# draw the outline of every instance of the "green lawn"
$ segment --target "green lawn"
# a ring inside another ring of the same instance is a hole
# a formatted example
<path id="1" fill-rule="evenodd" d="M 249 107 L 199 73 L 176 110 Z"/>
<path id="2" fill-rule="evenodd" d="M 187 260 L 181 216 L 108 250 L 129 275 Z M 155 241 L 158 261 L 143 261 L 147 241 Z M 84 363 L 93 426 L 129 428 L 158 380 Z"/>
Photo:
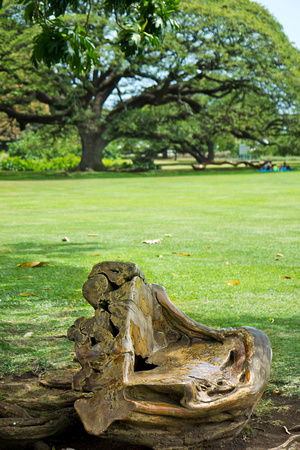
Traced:
<path id="1" fill-rule="evenodd" d="M 71 366 L 73 345 L 65 339 L 47 340 L 35 337 L 64 333 L 77 317 L 93 315 L 92 309 L 82 298 L 81 288 L 94 263 L 106 260 L 135 261 L 145 273 L 148 281 L 165 286 L 172 301 L 193 319 L 210 326 L 219 328 L 246 325 L 256 327 L 267 333 L 271 340 L 274 353 L 272 377 L 269 389 L 274 390 L 274 385 L 288 393 L 299 392 L 299 327 L 300 323 L 299 284 L 299 212 L 298 208 L 300 172 L 263 174 L 252 171 L 217 171 L 201 173 L 189 171 L 147 174 L 72 174 L 67 177 L 60 175 L 3 174 L 0 179 L 1 233 L 0 255 L 1 297 L 1 371 L 5 372 Z M 38 268 L 21 268 L 16 265 L 29 261 L 45 261 L 50 263 Z M 146 245 L 142 240 L 163 238 L 162 244 Z M 28 331 L 33 333 L 30 339 L 21 339 Z M 39 294 L 34 296 L 20 296 L 21 292 Z M 227 285 L 229 281 L 240 281 L 239 285 Z M 65 235 L 70 239 L 70 243 L 61 241 Z M 182 256 L 173 252 L 187 253 L 191 256 Z"/>

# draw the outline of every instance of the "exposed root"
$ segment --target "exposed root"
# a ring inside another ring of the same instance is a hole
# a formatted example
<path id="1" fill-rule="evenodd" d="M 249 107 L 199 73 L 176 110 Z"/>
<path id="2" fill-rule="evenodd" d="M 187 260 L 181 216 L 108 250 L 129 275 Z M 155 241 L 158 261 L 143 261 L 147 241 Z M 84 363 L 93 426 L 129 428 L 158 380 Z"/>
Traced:
<path id="1" fill-rule="evenodd" d="M 292 436 L 291 436 L 286 442 L 281 445 L 280 446 L 269 449 L 270 450 L 283 450 L 291 448 L 291 445 L 296 442 L 299 441 L 300 441 L 300 434 Z"/>

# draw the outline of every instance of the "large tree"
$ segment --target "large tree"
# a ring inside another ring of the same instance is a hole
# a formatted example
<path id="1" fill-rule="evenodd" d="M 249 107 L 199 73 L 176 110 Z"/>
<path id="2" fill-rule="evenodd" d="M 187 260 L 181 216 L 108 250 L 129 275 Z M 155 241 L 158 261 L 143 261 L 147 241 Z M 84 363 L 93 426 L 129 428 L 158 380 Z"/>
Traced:
<path id="1" fill-rule="evenodd" d="M 84 76 L 76 76 L 68 68 L 61 65 L 54 69 L 32 67 L 29 58 L 30 52 L 27 44 L 32 38 L 32 28 L 27 28 L 13 8 L 7 8 L 2 12 L 1 19 L 3 32 L 0 38 L 0 111 L 17 120 L 23 128 L 29 123 L 72 125 L 77 127 L 82 143 L 82 156 L 79 169 L 103 170 L 102 153 L 107 144 L 121 135 L 128 136 L 128 129 L 135 126 L 137 136 L 148 131 L 149 139 L 156 139 L 154 132 L 161 132 L 165 123 L 165 143 L 174 141 L 174 136 L 179 134 L 192 135 L 184 131 L 184 127 L 192 125 L 193 130 L 192 143 L 202 145 L 204 124 L 208 125 L 206 142 L 217 132 L 230 132 L 244 138 L 255 134 L 258 140 L 268 140 L 267 130 L 274 130 L 270 123 L 276 119 L 277 133 L 285 128 L 283 116 L 296 116 L 296 107 L 299 96 L 298 78 L 299 74 L 299 52 L 289 43 L 280 26 L 264 8 L 248 0 L 210 0 L 205 2 L 197 1 L 182 2 L 182 9 L 178 14 L 179 30 L 165 36 L 164 44 L 155 50 L 145 50 L 143 54 L 125 58 L 115 40 L 113 17 L 104 17 L 100 4 L 94 8 L 90 21 L 90 32 L 97 44 L 98 66 Z M 155 128 L 145 127 L 141 131 L 139 111 L 145 112 L 147 108 L 159 116 L 164 109 L 165 113 Z M 264 116 L 269 123 L 257 126 Z M 254 105 L 252 111 L 253 119 L 250 123 L 251 101 Z M 171 127 L 171 123 L 178 124 L 178 131 Z M 126 115 L 132 122 L 126 127 Z M 178 146 L 184 141 L 177 139 Z M 70 14 L 69 21 L 74 19 Z"/>
<path id="2" fill-rule="evenodd" d="M 234 91 L 224 97 L 218 98 L 196 95 L 192 99 L 200 105 L 199 111 L 193 111 L 192 107 L 180 102 L 175 102 L 159 106 L 148 106 L 138 110 L 125 111 L 110 123 L 109 135 L 120 139 L 120 145 L 124 146 L 124 151 L 131 148 L 131 152 L 141 156 L 141 160 L 149 160 L 168 149 L 172 149 L 181 153 L 189 153 L 200 163 L 213 162 L 215 155 L 215 150 L 222 146 L 223 151 L 235 141 L 241 140 L 247 143 L 252 147 L 269 147 L 273 153 L 296 153 L 297 149 L 295 145 L 296 137 L 296 126 L 299 122 L 299 114 L 281 111 L 279 105 L 267 95 L 259 95 L 250 91 L 246 96 L 241 92 Z M 129 142 L 124 142 L 125 135 Z"/>

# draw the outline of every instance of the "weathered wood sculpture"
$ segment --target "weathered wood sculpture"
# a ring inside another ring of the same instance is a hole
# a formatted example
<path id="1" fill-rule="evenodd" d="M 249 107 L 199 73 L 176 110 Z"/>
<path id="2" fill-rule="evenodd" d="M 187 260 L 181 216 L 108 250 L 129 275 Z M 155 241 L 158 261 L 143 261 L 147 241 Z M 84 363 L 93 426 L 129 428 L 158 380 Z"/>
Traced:
<path id="1" fill-rule="evenodd" d="M 73 389 L 94 394 L 90 397 L 77 399 L 75 407 L 87 431 L 94 435 L 151 447 L 155 449 L 177 449 L 198 448 L 203 444 L 214 444 L 233 437 L 238 434 L 247 422 L 254 406 L 262 395 L 269 376 L 271 357 L 270 343 L 266 335 L 256 329 L 245 327 L 230 329 L 216 330 L 200 324 L 189 318 L 173 305 L 163 287 L 155 284 L 147 284 L 143 273 L 135 263 L 103 262 L 95 266 L 83 288 L 84 297 L 96 310 L 93 318 L 78 318 L 67 334 L 74 341 L 77 358 L 82 367 L 73 380 Z"/>

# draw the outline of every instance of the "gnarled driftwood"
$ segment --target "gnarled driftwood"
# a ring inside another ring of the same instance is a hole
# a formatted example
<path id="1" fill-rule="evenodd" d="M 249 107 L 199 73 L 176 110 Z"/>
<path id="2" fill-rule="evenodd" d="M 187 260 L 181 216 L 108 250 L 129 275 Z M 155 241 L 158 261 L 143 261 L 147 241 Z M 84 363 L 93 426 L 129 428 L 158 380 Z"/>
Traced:
<path id="1" fill-rule="evenodd" d="M 147 284 L 143 273 L 136 264 L 119 262 L 102 262 L 94 267 L 83 289 L 84 296 L 96 311 L 93 318 L 78 318 L 67 334 L 74 341 L 77 358 L 83 369 L 73 377 L 73 389 L 94 394 L 90 397 L 76 400 L 75 407 L 86 430 L 93 435 L 144 445 L 157 449 L 177 449 L 196 448 L 205 443 L 215 443 L 234 437 L 246 424 L 254 406 L 262 395 L 269 376 L 271 357 L 270 342 L 265 334 L 253 328 L 246 327 L 218 330 L 202 325 L 189 318 L 173 305 L 163 287 L 155 284 Z"/>

